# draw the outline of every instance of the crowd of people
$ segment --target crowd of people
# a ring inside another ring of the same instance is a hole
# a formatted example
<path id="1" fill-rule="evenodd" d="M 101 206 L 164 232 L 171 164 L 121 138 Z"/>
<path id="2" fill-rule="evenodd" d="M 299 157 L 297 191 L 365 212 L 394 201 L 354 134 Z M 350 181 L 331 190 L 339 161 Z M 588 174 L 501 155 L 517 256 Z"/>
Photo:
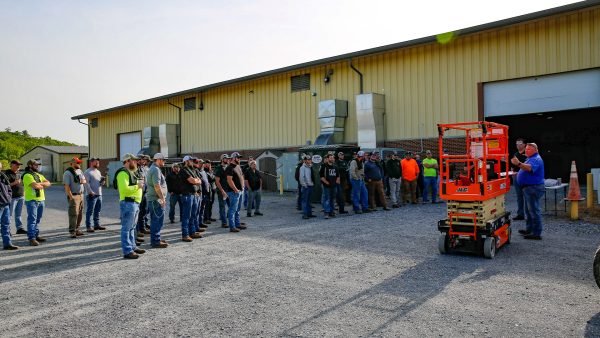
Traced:
<path id="1" fill-rule="evenodd" d="M 153 156 L 126 154 L 123 160 L 123 167 L 116 172 L 112 183 L 119 193 L 122 250 L 124 258 L 135 259 L 145 252 L 140 246 L 148 234 L 151 248 L 168 248 L 168 243 L 160 238 L 166 215 L 171 223 L 175 223 L 175 209 L 179 206 L 182 242 L 190 242 L 201 237 L 210 223 L 218 221 L 212 215 L 213 205 L 217 199 L 221 226 L 234 234 L 248 228 L 240 219 L 241 204 L 246 205 L 247 217 L 262 216 L 260 209 L 263 178 L 252 157 L 242 168 L 240 153 L 222 154 L 219 163 L 213 169 L 211 161 L 185 155 L 182 162 L 173 164 L 171 170 L 165 170 L 165 157 L 160 152 Z M 313 186 L 321 184 L 321 201 L 325 219 L 348 213 L 345 209 L 347 203 L 351 205 L 355 214 L 374 212 L 378 207 L 390 211 L 385 197 L 390 199 L 392 209 L 408 204 L 427 203 L 438 203 L 439 164 L 430 151 L 425 151 L 425 158 L 421 160 L 419 155 L 407 151 L 401 161 L 397 153 L 392 153 L 383 161 L 378 151 L 371 152 L 357 151 L 349 162 L 343 152 L 326 154 L 317 174 L 312 167 L 312 157 L 304 153 L 296 169 L 295 177 L 298 182 L 297 208 L 302 211 L 302 219 L 316 217 L 312 210 Z M 4 171 L 0 162 L 0 223 L 4 250 L 17 250 L 11 239 L 10 221 L 13 217 L 17 234 L 27 235 L 30 246 L 38 246 L 47 240 L 40 236 L 39 225 L 44 214 L 45 200 L 44 189 L 52 185 L 39 170 L 41 163 L 35 159 L 27 162 L 26 168 L 21 172 L 22 163 L 17 160 L 10 161 L 10 168 Z M 99 169 L 101 160 L 90 157 L 88 169 L 83 172 L 81 168 L 82 160 L 74 156 L 63 176 L 63 184 L 68 203 L 68 231 L 71 239 L 85 235 L 81 228 L 85 208 L 85 226 L 88 233 L 105 230 L 100 221 L 102 205 L 102 188 L 107 182 Z M 539 202 L 544 193 L 544 166 L 535 143 L 524 143 L 522 139 L 517 139 L 517 151 L 511 160 L 513 170 L 518 172 L 513 182 L 516 188 L 518 211 L 513 220 L 526 219 L 526 228 L 518 231 L 527 239 L 541 239 L 542 226 Z M 23 206 L 28 210 L 25 225 L 22 219 Z"/>
<path id="2" fill-rule="evenodd" d="M 391 200 L 391 208 L 398 208 L 405 204 L 419 204 L 418 196 L 422 197 L 422 203 L 428 203 L 431 195 L 431 203 L 437 203 L 437 188 L 439 173 L 439 165 L 437 160 L 433 158 L 431 151 L 425 151 L 426 158 L 422 160 L 411 152 L 406 152 L 401 161 L 397 152 L 390 153 L 386 160 L 382 160 L 380 153 L 376 150 L 370 153 L 359 151 L 354 154 L 352 161 L 347 162 L 344 152 L 337 152 L 337 159 L 333 151 L 324 156 L 318 174 L 318 182 L 312 168 L 314 159 L 309 155 L 304 154 L 296 169 L 296 179 L 298 183 L 298 190 L 297 209 L 302 210 L 304 220 L 315 216 L 312 211 L 311 201 L 315 184 L 320 184 L 322 193 L 321 200 L 325 218 L 336 217 L 335 206 L 337 201 L 337 210 L 339 214 L 346 214 L 345 206 L 346 202 L 351 203 L 354 213 L 358 214 L 376 211 L 378 206 L 387 211 L 391 210 L 387 204 L 386 196 Z"/>

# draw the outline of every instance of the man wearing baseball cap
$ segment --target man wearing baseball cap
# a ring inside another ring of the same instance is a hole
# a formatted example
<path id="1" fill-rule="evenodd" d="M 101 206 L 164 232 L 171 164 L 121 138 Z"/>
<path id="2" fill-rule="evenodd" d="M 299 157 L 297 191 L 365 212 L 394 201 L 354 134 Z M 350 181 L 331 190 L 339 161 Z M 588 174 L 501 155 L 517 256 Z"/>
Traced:
<path id="1" fill-rule="evenodd" d="M 27 234 L 27 231 L 23 228 L 22 215 L 22 210 L 24 203 L 24 189 L 22 181 L 22 174 L 20 171 L 20 166 L 23 164 L 17 160 L 12 160 L 10 163 L 10 168 L 5 171 L 5 173 L 9 180 L 12 193 L 12 198 L 10 208 L 10 212 L 14 219 L 16 230 L 16 234 Z"/>
<path id="2" fill-rule="evenodd" d="M 99 158 L 92 157 L 89 161 L 89 168 L 83 173 L 87 182 L 84 186 L 86 191 L 86 214 L 85 223 L 87 229 L 102 230 L 106 230 L 106 227 L 100 225 L 100 213 L 102 206 L 102 186 L 104 183 L 106 178 L 102 176 L 100 170 L 98 169 L 100 164 Z M 91 223 L 93 218 L 93 224 Z"/>
<path id="3" fill-rule="evenodd" d="M 187 242 L 192 242 L 194 238 L 202 238 L 201 234 L 195 232 L 195 220 L 197 220 L 197 216 L 194 212 L 198 207 L 198 200 L 197 195 L 200 188 L 201 180 L 197 175 L 194 165 L 194 157 L 187 155 L 183 158 L 184 166 L 180 171 L 179 174 L 181 185 L 181 195 L 182 219 L 181 223 L 182 233 L 182 241 Z"/>
<path id="4" fill-rule="evenodd" d="M 352 187 L 352 196 L 353 208 L 355 213 L 360 214 L 364 212 L 370 212 L 368 204 L 368 195 L 364 180 L 365 175 L 364 170 L 365 151 L 358 151 L 356 158 L 351 161 L 349 170 Z"/>
<path id="5" fill-rule="evenodd" d="M 145 250 L 138 248 L 135 234 L 136 228 L 136 223 L 135 221 L 139 211 L 139 206 L 142 199 L 142 193 L 145 183 L 138 175 L 137 168 L 137 159 L 139 158 L 128 152 L 123 159 L 123 166 L 115 174 L 115 178 L 119 192 L 121 224 L 121 241 L 122 251 L 125 259 L 135 259 L 139 258 L 139 254 L 145 253 Z"/>
<path id="6" fill-rule="evenodd" d="M 39 225 L 44 212 L 45 202 L 45 198 L 44 189 L 52 185 L 39 171 L 41 163 L 38 159 L 28 160 L 27 166 L 28 166 L 23 175 L 23 179 L 25 202 L 28 214 L 27 221 L 27 225 L 28 239 L 31 246 L 38 246 L 40 242 L 44 242 L 47 240 L 39 236 Z"/>
<path id="7" fill-rule="evenodd" d="M 83 235 L 83 232 L 79 230 L 82 221 L 83 211 L 83 198 L 84 186 L 87 182 L 81 170 L 81 166 L 82 160 L 77 157 L 73 157 L 70 161 L 70 166 L 65 171 L 63 175 L 63 182 L 68 204 L 68 212 L 69 226 L 68 230 L 72 239 Z M 88 228 L 88 232 L 94 232 L 93 228 Z"/>
<path id="8" fill-rule="evenodd" d="M 217 191 L 219 206 L 219 212 L 221 224 L 221 227 L 227 228 L 227 217 L 225 205 L 229 206 L 229 201 L 227 193 L 224 187 L 227 183 L 227 178 L 225 172 L 225 170 L 229 163 L 229 154 L 222 154 L 220 158 L 220 164 L 216 166 L 214 171 L 215 177 L 215 183 L 217 187 Z"/>
<path id="9" fill-rule="evenodd" d="M 241 155 L 237 152 L 231 153 L 231 157 L 230 163 L 225 170 L 226 178 L 227 181 L 225 185 L 225 189 L 227 192 L 230 203 L 228 211 L 228 224 L 231 232 L 240 232 L 238 231 L 248 228 L 240 222 L 240 209 L 241 205 L 240 200 L 243 193 L 243 189 L 244 181 L 240 166 L 240 161 Z"/>
<path id="10" fill-rule="evenodd" d="M 166 206 L 166 199 L 168 191 L 165 177 L 160 169 L 164 167 L 165 159 L 163 153 L 156 153 L 153 157 L 154 162 L 150 167 L 147 174 L 147 182 L 148 190 L 146 195 L 150 217 L 150 227 L 151 229 L 150 240 L 152 248 L 165 248 L 169 245 L 165 241 L 161 240 L 161 232 L 164 222 Z"/>

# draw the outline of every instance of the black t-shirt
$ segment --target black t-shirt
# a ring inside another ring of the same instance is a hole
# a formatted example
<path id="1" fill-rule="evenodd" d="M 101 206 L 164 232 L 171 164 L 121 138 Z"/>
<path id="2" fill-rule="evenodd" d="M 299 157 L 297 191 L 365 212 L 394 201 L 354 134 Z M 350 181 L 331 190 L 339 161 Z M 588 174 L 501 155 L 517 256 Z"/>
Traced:
<path id="1" fill-rule="evenodd" d="M 328 184 L 325 184 L 321 181 L 324 185 L 329 186 L 334 186 L 336 183 L 337 178 L 340 176 L 338 168 L 335 165 L 323 164 L 320 169 L 319 172 L 320 178 L 325 178 L 328 182 Z"/>
<path id="2" fill-rule="evenodd" d="M 24 195 L 24 187 L 22 181 L 21 183 L 11 187 L 12 191 L 12 198 L 16 198 L 23 197 Z M 5 171 L 6 176 L 8 177 L 11 184 L 17 180 L 22 178 L 22 174 L 21 172 L 15 173 L 11 170 L 9 169 Z"/>
<path id="3" fill-rule="evenodd" d="M 229 192 L 233 192 L 235 190 L 230 187 L 230 186 L 227 181 L 227 177 L 231 176 L 233 180 L 235 186 L 238 190 L 242 190 L 243 184 L 240 179 L 238 173 L 234 169 L 238 166 L 234 164 L 229 164 L 225 170 L 225 175 L 227 176 L 224 183 L 222 183 L 222 185 L 225 191 Z"/>
<path id="4" fill-rule="evenodd" d="M 179 171 L 179 176 L 181 183 L 181 194 L 193 194 L 199 191 L 200 187 L 199 185 L 195 185 L 188 182 L 188 178 L 192 177 L 193 178 L 198 178 L 195 168 L 185 167 Z"/>
<path id="5" fill-rule="evenodd" d="M 261 185 L 261 176 L 258 170 L 253 171 L 253 170 L 249 168 L 245 171 L 244 175 L 246 180 L 247 180 L 251 190 L 254 191 L 259 190 Z"/>
<path id="6" fill-rule="evenodd" d="M 181 194 L 182 185 L 180 179 L 179 174 L 175 174 L 174 172 L 170 172 L 166 177 L 166 182 L 168 190 L 168 192 L 171 192 L 175 194 Z"/>

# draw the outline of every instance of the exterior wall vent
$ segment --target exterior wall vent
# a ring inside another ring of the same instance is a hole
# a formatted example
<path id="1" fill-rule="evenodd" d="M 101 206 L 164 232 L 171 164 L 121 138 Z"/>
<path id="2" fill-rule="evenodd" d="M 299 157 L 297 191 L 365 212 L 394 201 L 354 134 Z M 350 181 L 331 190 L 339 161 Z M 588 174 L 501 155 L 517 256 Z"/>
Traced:
<path id="1" fill-rule="evenodd" d="M 292 76 L 291 79 L 291 92 L 310 90 L 310 74 L 302 74 L 304 75 Z"/>
<path id="2" fill-rule="evenodd" d="M 196 98 L 194 97 L 190 97 L 192 98 L 188 98 L 184 99 L 184 111 L 196 110 Z"/>

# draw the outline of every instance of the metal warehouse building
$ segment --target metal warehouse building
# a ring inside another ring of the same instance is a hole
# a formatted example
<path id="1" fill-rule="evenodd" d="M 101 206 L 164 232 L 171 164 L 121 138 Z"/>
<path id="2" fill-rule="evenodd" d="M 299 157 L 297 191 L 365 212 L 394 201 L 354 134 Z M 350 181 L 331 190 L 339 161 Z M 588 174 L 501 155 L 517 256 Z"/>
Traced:
<path id="1" fill-rule="evenodd" d="M 136 152 L 144 146 L 176 156 L 193 153 L 215 159 L 219 153 L 239 150 L 246 154 L 277 160 L 286 156 L 297 158 L 297 149 L 320 138 L 326 143 L 334 139 L 342 143 L 363 145 L 360 136 L 372 131 L 378 146 L 397 147 L 419 151 L 423 148 L 437 149 L 437 124 L 486 119 L 509 124 L 513 141 L 518 136 L 537 142 L 547 164 L 547 176 L 568 178 L 570 160 L 577 160 L 581 172 L 600 166 L 600 72 L 600 1 L 585 1 L 465 29 L 451 34 L 423 38 L 299 64 L 76 116 L 72 119 L 89 119 L 89 155 L 104 159 L 103 163 L 117 161 L 127 152 Z M 332 131 L 336 137 L 318 136 Z M 327 119 L 337 112 L 337 118 Z"/>

